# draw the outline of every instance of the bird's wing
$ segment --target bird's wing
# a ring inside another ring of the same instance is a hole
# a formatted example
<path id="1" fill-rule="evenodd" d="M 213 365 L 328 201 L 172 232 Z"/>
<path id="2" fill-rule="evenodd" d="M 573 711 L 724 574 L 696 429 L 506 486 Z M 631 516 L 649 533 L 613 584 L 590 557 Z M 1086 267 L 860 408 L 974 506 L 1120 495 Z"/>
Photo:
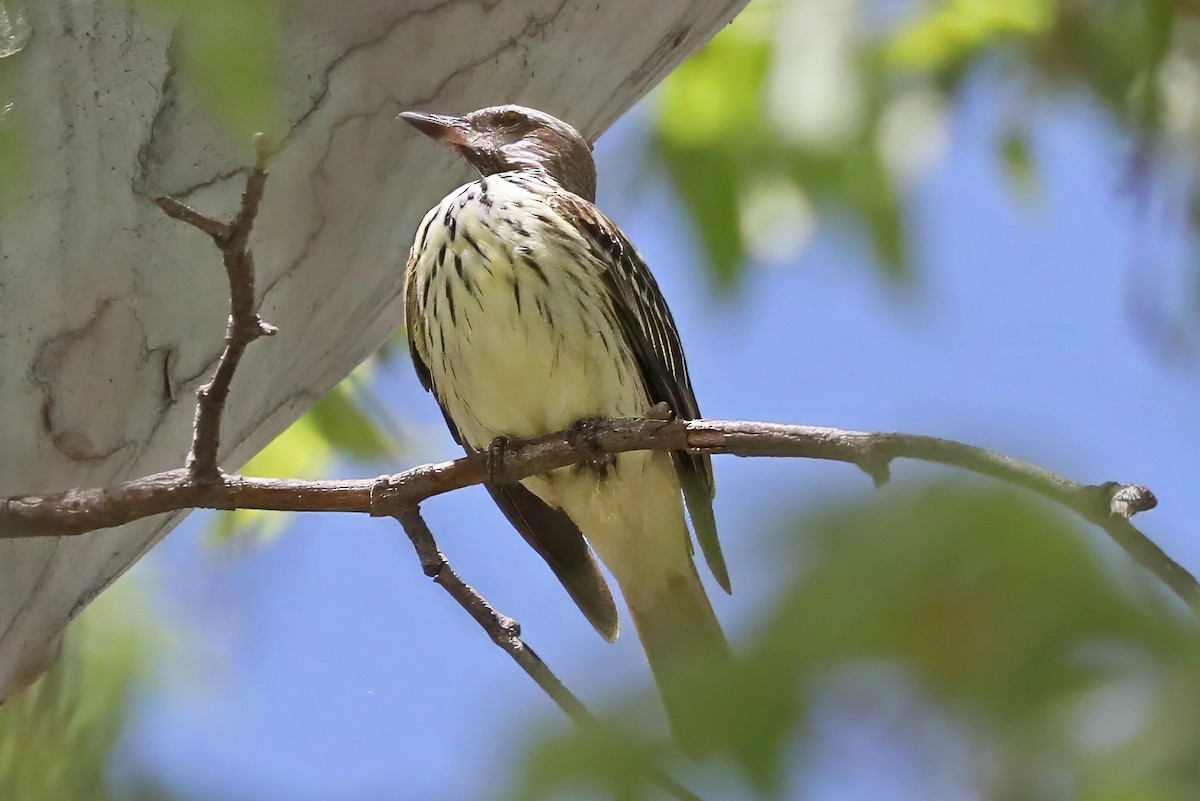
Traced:
<path id="1" fill-rule="evenodd" d="M 586 618 L 607 641 L 615 640 L 619 629 L 618 615 L 610 590 L 581 532 L 567 514 L 550 506 L 520 484 L 496 485 L 490 483 L 485 485 L 497 505 L 513 526 L 549 566 Z M 417 309 L 417 296 L 413 274 L 417 253 L 415 248 L 406 268 L 405 293 L 407 337 L 414 368 L 423 387 L 434 395 L 448 427 L 456 442 L 469 450 L 435 389 L 431 371 L 422 356 L 417 343 L 424 340 L 423 320 Z"/>
<path id="2" fill-rule="evenodd" d="M 698 419 L 700 415 L 675 323 L 655 279 L 636 250 L 615 224 L 591 203 L 571 193 L 561 192 L 553 195 L 549 202 L 562 218 L 575 226 L 590 246 L 596 259 L 606 267 L 605 277 L 618 322 L 635 355 L 643 381 L 653 403 L 664 402 L 682 419 Z M 712 507 L 715 485 L 709 455 L 675 450 L 673 456 L 695 532 L 708 565 L 719 584 L 727 593 L 731 590 L 728 573 L 718 539 Z"/>
<path id="3" fill-rule="evenodd" d="M 500 485 L 485 484 L 490 495 L 509 521 L 549 566 L 583 614 L 605 640 L 613 642 L 619 633 L 618 613 L 609 588 L 580 530 L 565 512 L 549 505 L 520 483 Z"/>

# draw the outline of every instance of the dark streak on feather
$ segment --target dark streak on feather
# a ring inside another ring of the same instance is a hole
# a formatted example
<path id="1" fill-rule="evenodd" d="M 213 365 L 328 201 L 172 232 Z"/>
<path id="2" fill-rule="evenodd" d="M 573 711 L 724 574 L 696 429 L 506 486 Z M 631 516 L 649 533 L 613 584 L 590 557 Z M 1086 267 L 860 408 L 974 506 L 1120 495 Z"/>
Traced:
<path id="1" fill-rule="evenodd" d="M 420 238 L 420 243 L 417 248 L 417 253 L 423 253 L 426 245 L 428 234 L 432 224 L 432 214 L 426 221 L 421 231 Z"/>
<path id="2" fill-rule="evenodd" d="M 471 235 L 468 230 L 464 229 L 464 238 L 471 247 L 483 258 L 485 262 L 490 262 L 490 259 L 485 255 L 477 241 Z"/>
<path id="3" fill-rule="evenodd" d="M 422 287 L 422 309 L 428 309 L 429 295 L 432 284 L 432 276 L 427 276 Z"/>
<path id="4" fill-rule="evenodd" d="M 546 286 L 550 285 L 548 277 L 543 269 L 536 260 L 529 256 L 522 256 L 522 261 L 535 272 Z"/>
<path id="5" fill-rule="evenodd" d="M 552 328 L 554 327 L 554 319 L 549 304 L 545 303 L 543 296 L 539 294 L 536 297 L 536 304 L 539 312 L 546 321 L 548 325 Z"/>
<path id="6" fill-rule="evenodd" d="M 452 323 L 457 325 L 456 310 L 453 292 L 452 282 L 448 280 L 443 282 L 444 289 L 444 293 Z"/>

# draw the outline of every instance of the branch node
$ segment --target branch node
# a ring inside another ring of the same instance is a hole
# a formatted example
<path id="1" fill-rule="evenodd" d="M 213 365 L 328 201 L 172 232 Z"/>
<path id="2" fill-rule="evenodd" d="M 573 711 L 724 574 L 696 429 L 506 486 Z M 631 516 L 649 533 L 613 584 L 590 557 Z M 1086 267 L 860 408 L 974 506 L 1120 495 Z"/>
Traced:
<path id="1" fill-rule="evenodd" d="M 667 403 L 660 401 L 646 411 L 644 415 L 645 419 L 664 422 L 670 422 L 676 419 L 676 414 Z"/>
<path id="2" fill-rule="evenodd" d="M 231 226 L 206 215 L 169 196 L 157 196 L 154 200 L 155 204 L 168 216 L 196 228 L 209 236 L 220 245 L 230 236 Z"/>
<path id="3" fill-rule="evenodd" d="M 854 463 L 872 479 L 875 489 L 880 489 L 888 483 L 891 477 L 890 468 L 891 458 L 869 455 L 861 458 Z"/>
<path id="4" fill-rule="evenodd" d="M 1109 508 L 1112 514 L 1127 519 L 1141 512 L 1148 511 L 1157 506 L 1157 499 L 1151 490 L 1144 485 L 1134 484 L 1118 485 L 1114 482 L 1110 482 L 1112 492 L 1109 504 Z"/>
<path id="5" fill-rule="evenodd" d="M 256 157 L 255 168 L 262 171 L 278 151 L 278 147 L 271 137 L 262 132 L 258 132 L 253 137 L 253 141 Z"/>
<path id="6" fill-rule="evenodd" d="M 510 641 L 517 640 L 521 637 L 522 631 L 519 621 L 495 611 L 495 621 L 497 634 Z"/>
<path id="7" fill-rule="evenodd" d="M 223 485 L 229 477 L 213 462 L 206 462 L 195 457 L 194 453 L 190 453 L 184 465 L 188 473 L 188 483 L 197 487 L 209 487 L 215 485 Z M 239 475 L 233 479 L 242 479 Z"/>
<path id="8" fill-rule="evenodd" d="M 400 521 L 394 508 L 388 509 L 387 501 L 392 484 L 392 477 L 388 475 L 381 475 L 372 482 L 368 495 L 368 513 L 373 517 L 394 516 Z"/>
<path id="9" fill-rule="evenodd" d="M 420 561 L 423 573 L 426 577 L 431 579 L 436 583 L 439 578 L 443 568 L 446 567 L 446 562 L 439 552 L 435 557 L 427 559 L 424 555 Z"/>

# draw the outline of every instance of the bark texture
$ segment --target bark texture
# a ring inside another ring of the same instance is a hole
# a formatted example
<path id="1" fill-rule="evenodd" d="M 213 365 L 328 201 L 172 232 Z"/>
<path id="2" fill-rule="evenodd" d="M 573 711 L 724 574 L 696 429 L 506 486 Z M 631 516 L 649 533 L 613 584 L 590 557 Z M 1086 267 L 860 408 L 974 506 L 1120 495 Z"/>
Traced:
<path id="1" fill-rule="evenodd" d="M 165 217 L 152 203 L 156 194 L 172 195 L 220 218 L 233 211 L 253 154 L 249 142 L 232 143 L 176 80 L 170 21 L 148 21 L 121 2 L 4 1 L 26 15 L 31 35 L 5 64 L 17 67 L 4 101 L 34 110 L 28 197 L 0 214 L 0 497 L 108 485 L 180 465 L 189 447 L 196 390 L 220 355 L 228 306 L 226 277 L 207 237 Z M 406 0 L 295 0 L 285 4 L 281 72 L 289 129 L 270 170 L 272 175 L 254 236 L 262 315 L 282 330 L 269 347 L 251 348 L 235 379 L 222 442 L 222 465 L 235 470 L 402 324 L 401 268 L 421 213 L 469 173 L 451 153 L 439 154 L 393 116 L 411 108 L 459 113 L 504 101 L 544 108 L 594 137 L 677 64 L 732 19 L 745 0 L 495 2 L 458 0 L 420 4 Z M 0 540 L 0 700 L 18 691 L 53 661 L 62 632 L 71 618 L 165 534 L 182 516 L 172 513 L 81 538 Z"/>

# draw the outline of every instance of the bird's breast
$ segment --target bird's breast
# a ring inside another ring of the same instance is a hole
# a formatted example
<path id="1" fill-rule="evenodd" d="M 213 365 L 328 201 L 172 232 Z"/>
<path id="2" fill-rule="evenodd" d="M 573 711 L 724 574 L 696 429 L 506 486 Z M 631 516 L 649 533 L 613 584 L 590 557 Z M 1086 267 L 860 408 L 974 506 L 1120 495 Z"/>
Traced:
<path id="1" fill-rule="evenodd" d="M 526 437 L 561 429 L 584 417 L 641 415 L 649 404 L 630 350 L 618 327 L 604 279 L 605 266 L 575 227 L 561 217 L 536 190 L 494 176 L 461 187 L 430 212 L 418 233 L 413 274 L 416 313 L 421 314 L 423 343 L 417 343 L 429 367 L 436 393 L 469 446 L 484 448 L 498 435 Z"/>

